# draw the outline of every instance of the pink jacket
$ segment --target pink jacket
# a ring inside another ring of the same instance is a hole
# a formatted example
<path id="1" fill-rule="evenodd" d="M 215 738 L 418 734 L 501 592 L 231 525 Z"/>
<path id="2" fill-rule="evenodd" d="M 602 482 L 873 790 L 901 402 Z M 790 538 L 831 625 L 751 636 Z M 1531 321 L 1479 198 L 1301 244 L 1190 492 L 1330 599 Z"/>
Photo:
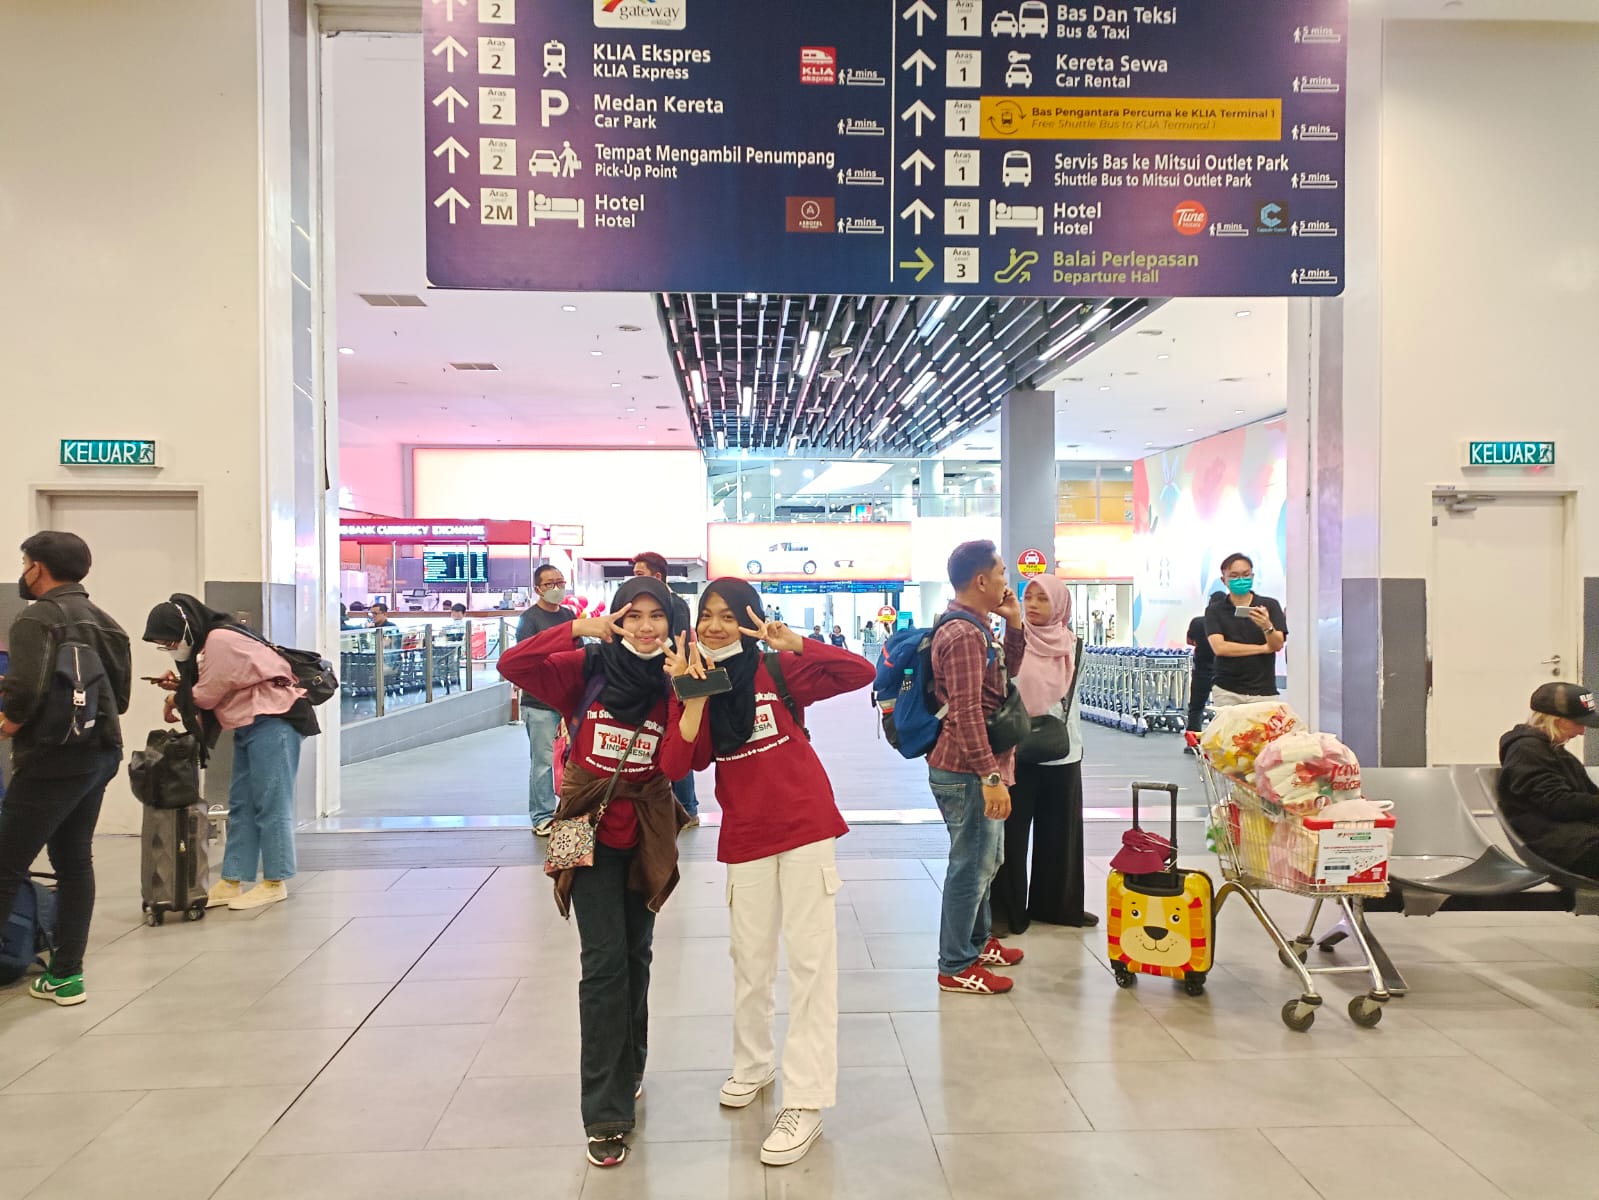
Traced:
<path id="1" fill-rule="evenodd" d="M 291 670 L 283 658 L 269 646 L 246 635 L 225 629 L 219 629 L 210 633 L 198 658 L 198 680 L 193 690 L 195 705 L 213 712 L 223 729 L 236 729 L 250 726 L 261 715 L 279 716 L 287 712 L 306 693 L 293 684 Z"/>

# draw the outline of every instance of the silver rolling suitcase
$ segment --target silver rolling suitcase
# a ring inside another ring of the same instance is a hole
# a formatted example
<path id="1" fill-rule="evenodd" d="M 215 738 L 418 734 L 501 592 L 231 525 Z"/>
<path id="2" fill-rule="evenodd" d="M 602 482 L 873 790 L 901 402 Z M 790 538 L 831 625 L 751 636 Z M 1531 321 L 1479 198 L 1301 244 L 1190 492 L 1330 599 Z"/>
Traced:
<path id="1" fill-rule="evenodd" d="M 148 924 L 161 925 L 167 914 L 181 912 L 187 920 L 199 920 L 205 916 L 210 880 L 208 843 L 210 834 L 207 807 L 204 802 L 177 809 L 166 809 L 144 806 L 141 861 L 143 906 Z"/>

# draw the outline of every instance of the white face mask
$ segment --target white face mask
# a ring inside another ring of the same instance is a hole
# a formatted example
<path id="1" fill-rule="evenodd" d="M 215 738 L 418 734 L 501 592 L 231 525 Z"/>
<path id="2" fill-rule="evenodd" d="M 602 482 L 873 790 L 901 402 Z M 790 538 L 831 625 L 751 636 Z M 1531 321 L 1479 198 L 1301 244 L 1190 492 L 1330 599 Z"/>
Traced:
<path id="1" fill-rule="evenodd" d="M 617 639 L 625 649 L 636 657 L 647 661 L 664 656 L 664 647 L 657 647 L 654 651 L 648 652 L 642 651 L 629 641 L 624 638 Z"/>
<path id="2" fill-rule="evenodd" d="M 564 587 L 552 587 L 544 590 L 540 593 L 540 598 L 543 603 L 553 606 L 559 604 L 565 598 L 566 592 Z"/>
<path id="3" fill-rule="evenodd" d="M 743 649 L 741 638 L 721 648 L 713 649 L 701 642 L 700 646 L 703 657 L 708 661 L 715 664 L 719 664 L 740 654 Z"/>
<path id="4" fill-rule="evenodd" d="M 187 643 L 181 643 L 168 651 L 176 663 L 184 663 L 190 659 L 193 651 L 193 647 Z"/>

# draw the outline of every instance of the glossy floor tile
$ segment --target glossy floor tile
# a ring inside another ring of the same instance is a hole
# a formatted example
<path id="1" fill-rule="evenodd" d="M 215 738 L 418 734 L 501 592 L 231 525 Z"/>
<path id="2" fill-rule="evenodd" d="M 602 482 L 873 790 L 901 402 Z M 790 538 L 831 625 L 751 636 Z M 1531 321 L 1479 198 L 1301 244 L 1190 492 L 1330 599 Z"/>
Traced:
<path id="1" fill-rule="evenodd" d="M 723 873 L 711 839 L 682 862 L 682 883 L 656 925 L 649 1063 L 630 1160 L 616 1171 L 590 1169 L 582 1157 L 576 928 L 556 914 L 531 841 L 503 844 L 504 866 L 464 862 L 453 834 L 403 838 L 379 849 L 351 834 L 305 838 L 309 863 L 286 905 L 150 930 L 138 921 L 136 842 L 106 838 L 96 854 L 104 881 L 87 973 L 90 1002 L 70 1010 L 39 1004 L 12 987 L 0 993 L 0 1200 L 86 1196 L 434 1200 L 479 1194 L 570 1200 L 628 1197 L 763 1200 L 993 1200 L 1026 1195 L 1363 1200 L 1385 1194 L 1413 1200 L 1589 1200 L 1599 1192 L 1599 923 L 1560 914 L 1441 914 L 1425 921 L 1382 915 L 1373 923 L 1412 982 L 1374 1030 L 1354 1027 L 1343 1009 L 1359 982 L 1333 980 L 1311 1031 L 1289 1032 L 1278 1011 L 1298 987 L 1242 908 L 1224 912 L 1216 968 L 1200 998 L 1156 978 L 1119 990 L 1105 964 L 1104 933 L 1035 925 L 1013 943 L 1027 951 L 1008 997 L 942 994 L 933 973 L 944 865 L 925 829 L 867 831 L 874 853 L 840 857 L 839 1098 L 812 1153 L 791 1168 L 763 1168 L 757 1153 L 782 1100 L 781 1081 L 743 1111 L 716 1102 L 731 1059 L 731 978 Z M 1120 830 L 1089 828 L 1089 907 L 1102 906 L 1104 864 Z M 788 978 L 780 969 L 774 990 L 779 1046 L 788 1028 Z M 1291 918 L 1301 901 L 1276 896 L 1272 910 Z"/>

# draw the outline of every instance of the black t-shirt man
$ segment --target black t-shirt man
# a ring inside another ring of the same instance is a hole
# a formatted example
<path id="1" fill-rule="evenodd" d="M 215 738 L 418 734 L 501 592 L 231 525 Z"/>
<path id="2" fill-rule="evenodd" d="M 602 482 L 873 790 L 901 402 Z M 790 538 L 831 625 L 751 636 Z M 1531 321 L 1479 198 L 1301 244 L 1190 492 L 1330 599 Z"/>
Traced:
<path id="1" fill-rule="evenodd" d="M 1222 577 L 1227 590 L 1213 595 L 1205 615 L 1207 639 L 1216 656 L 1215 685 L 1218 690 L 1240 696 L 1277 697 L 1275 657 L 1287 639 L 1288 631 L 1284 610 L 1278 600 L 1253 592 L 1254 565 L 1246 555 L 1233 554 L 1222 563 Z"/>
<path id="2" fill-rule="evenodd" d="M 1193 652 L 1193 667 L 1195 674 L 1213 677 L 1215 672 L 1216 656 L 1208 641 L 1207 622 L 1206 616 L 1202 615 L 1193 618 L 1187 630 L 1186 639 Z M 1211 597 L 1213 603 L 1218 597 L 1223 597 L 1223 593 L 1217 593 Z"/>
<path id="3" fill-rule="evenodd" d="M 517 626 L 517 641 L 524 641 L 554 627 L 574 621 L 575 617 L 573 610 L 563 605 L 551 611 L 536 603 L 521 614 Z M 549 705 L 542 704 L 524 692 L 522 696 L 522 704 L 555 712 Z"/>

